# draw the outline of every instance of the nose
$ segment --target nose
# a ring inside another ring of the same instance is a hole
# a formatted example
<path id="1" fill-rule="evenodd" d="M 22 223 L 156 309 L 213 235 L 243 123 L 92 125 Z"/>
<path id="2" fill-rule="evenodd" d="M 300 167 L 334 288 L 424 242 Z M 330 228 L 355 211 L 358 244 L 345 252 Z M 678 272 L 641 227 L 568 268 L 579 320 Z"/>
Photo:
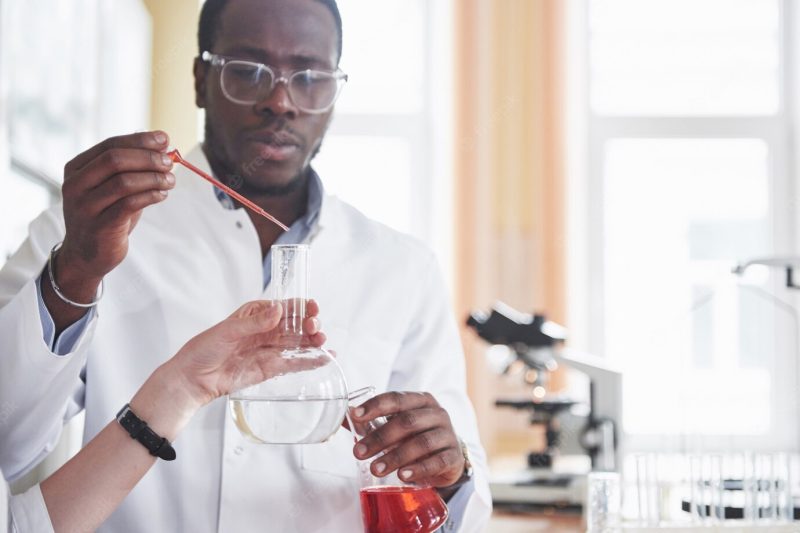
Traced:
<path id="1" fill-rule="evenodd" d="M 254 104 L 255 110 L 260 114 L 269 112 L 272 114 L 289 118 L 295 118 L 298 112 L 289 95 L 287 83 L 284 79 L 279 79 L 271 91 L 261 100 Z"/>

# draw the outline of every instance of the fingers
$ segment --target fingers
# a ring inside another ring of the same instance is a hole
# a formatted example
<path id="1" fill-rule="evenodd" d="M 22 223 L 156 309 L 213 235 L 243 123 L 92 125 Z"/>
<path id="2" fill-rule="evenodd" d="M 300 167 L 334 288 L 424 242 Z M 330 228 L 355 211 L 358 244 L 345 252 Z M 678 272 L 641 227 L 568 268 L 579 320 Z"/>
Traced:
<path id="1" fill-rule="evenodd" d="M 320 332 L 308 337 L 304 344 L 316 347 L 320 347 L 324 345 L 327 339 L 325 333 Z M 334 356 L 336 355 L 331 352 Z"/>
<path id="2" fill-rule="evenodd" d="M 79 280 L 72 289 L 80 290 L 81 281 L 90 286 L 111 271 L 126 257 L 128 249 L 128 236 L 138 221 L 143 208 L 163 201 L 175 182 L 174 176 L 169 175 L 173 162 L 163 153 L 170 139 L 162 132 L 147 132 L 107 139 L 83 153 L 65 165 L 64 180 L 62 187 L 63 209 L 66 234 L 61 254 L 62 271 L 71 272 L 73 277 Z"/>
<path id="3" fill-rule="evenodd" d="M 380 476 L 422 461 L 429 456 L 438 455 L 457 444 L 446 430 L 442 428 L 437 428 L 417 435 L 373 462 L 370 467 L 374 474 Z M 426 471 L 425 475 L 432 477 L 441 473 L 441 471 Z M 442 469 L 445 470 L 453 465 L 442 465 Z"/>
<path id="4" fill-rule="evenodd" d="M 354 410 L 354 417 L 360 420 L 370 420 L 380 416 L 389 416 L 406 411 L 428 407 L 438 407 L 438 403 L 429 393 L 407 392 L 388 392 L 379 395 L 367 401 L 358 408 Z"/>
<path id="5" fill-rule="evenodd" d="M 275 302 L 268 300 L 254 300 L 244 304 L 231 314 L 230 317 L 236 317 L 240 318 L 249 317 L 262 314 L 273 307 L 276 307 Z"/>
<path id="6" fill-rule="evenodd" d="M 314 317 L 307 317 L 303 322 L 303 330 L 307 335 L 312 336 L 320 331 L 320 322 L 318 318 Z"/>
<path id="7" fill-rule="evenodd" d="M 150 191 L 157 192 L 162 191 L 166 192 L 175 186 L 175 176 L 170 172 L 127 172 L 115 175 L 103 182 L 90 193 L 93 197 L 91 202 L 86 202 L 94 215 L 99 214 L 122 198 Z"/>
<path id="8" fill-rule="evenodd" d="M 418 481 L 428 478 L 434 486 L 448 486 L 457 480 L 463 471 L 463 455 L 448 414 L 430 394 L 390 392 L 376 396 L 351 412 L 357 427 L 379 417 L 389 416 L 388 422 L 370 432 L 355 445 L 353 452 L 358 459 L 366 460 L 379 454 L 384 453 L 369 466 L 373 474 L 380 477 L 397 470 L 403 480 Z"/>
<path id="9" fill-rule="evenodd" d="M 294 308 L 291 303 L 269 301 L 263 300 L 250 302 L 245 304 L 232 314 L 230 318 L 246 318 L 237 328 L 234 334 L 243 337 L 253 337 L 247 342 L 254 346 L 274 346 L 280 344 L 279 340 L 280 335 L 294 329 L 286 322 L 295 322 L 290 314 L 287 318 L 284 312 L 289 313 Z M 319 347 L 325 344 L 326 336 L 321 330 L 320 320 L 316 316 L 320 308 L 313 300 L 308 300 L 307 309 L 312 311 L 302 322 L 304 335 L 300 345 Z"/>
<path id="10" fill-rule="evenodd" d="M 102 212 L 97 220 L 103 225 L 113 222 L 117 222 L 123 219 L 131 217 L 143 209 L 151 205 L 161 202 L 167 198 L 167 191 L 154 191 L 152 190 L 128 196 L 116 201 Z"/>
<path id="11" fill-rule="evenodd" d="M 279 323 L 281 319 L 282 310 L 281 306 L 271 301 L 253 301 L 245 304 L 232 314 L 227 321 L 231 321 L 232 334 L 239 337 L 247 337 L 264 333 L 273 330 Z"/>
<path id="12" fill-rule="evenodd" d="M 140 172 L 146 172 L 167 173 L 173 168 L 173 161 L 165 154 L 157 151 L 132 148 L 114 148 L 103 152 L 83 167 L 80 171 L 81 188 L 88 190 L 99 186 L 108 180 L 110 176 L 127 173 Z"/>
<path id="13" fill-rule="evenodd" d="M 423 483 L 427 481 L 433 486 L 447 487 L 458 481 L 464 470 L 464 456 L 460 448 L 450 447 L 412 464 L 400 466 L 398 476 L 404 481 L 419 483 Z"/>
<path id="14" fill-rule="evenodd" d="M 354 446 L 354 454 L 360 459 L 366 459 L 388 449 L 394 448 L 402 443 L 405 449 L 393 452 L 401 454 L 398 459 L 407 463 L 437 450 L 440 443 L 430 440 L 429 431 L 445 427 L 445 423 L 450 423 L 445 411 L 440 408 L 424 407 L 425 408 L 407 410 L 391 418 L 389 422 L 369 433 Z M 362 419 L 355 417 L 356 423 Z"/>
<path id="15" fill-rule="evenodd" d="M 157 131 L 137 133 L 121 136 L 109 138 L 77 156 L 65 165 L 65 175 L 69 175 L 83 168 L 90 162 L 97 158 L 102 153 L 111 149 L 135 149 L 161 151 L 165 151 L 169 144 L 169 137 L 164 131 Z"/>
<path id="16" fill-rule="evenodd" d="M 281 357 L 279 351 L 272 347 L 259 347 L 249 352 L 247 358 L 248 364 L 247 377 L 241 378 L 252 383 L 259 382 L 274 376 L 311 370 L 330 363 L 330 358 L 321 355 L 317 357 Z"/>

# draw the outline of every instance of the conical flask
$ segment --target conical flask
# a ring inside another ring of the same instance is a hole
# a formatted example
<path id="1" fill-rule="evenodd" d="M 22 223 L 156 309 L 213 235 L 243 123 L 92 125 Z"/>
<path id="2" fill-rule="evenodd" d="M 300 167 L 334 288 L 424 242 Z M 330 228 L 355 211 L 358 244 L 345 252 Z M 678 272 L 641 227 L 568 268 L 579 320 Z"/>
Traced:
<path id="1" fill-rule="evenodd" d="M 309 250 L 307 245 L 275 245 L 271 247 L 272 258 L 269 297 L 284 306 L 284 315 L 278 327 L 283 328 L 284 347 L 280 357 L 309 359 L 313 363 L 305 370 L 278 375 L 258 384 L 238 390 L 229 396 L 230 409 L 237 427 L 247 438 L 257 443 L 270 444 L 299 444 L 324 442 L 336 432 L 344 419 L 348 402 L 346 381 L 341 368 L 331 354 L 323 349 L 302 345 L 303 325 L 308 297 L 308 260 Z"/>
<path id="2" fill-rule="evenodd" d="M 449 513 L 448 507 L 435 489 L 425 484 L 418 484 L 402 481 L 396 471 L 383 477 L 374 476 L 370 469 L 371 463 L 380 456 L 365 460 L 357 460 L 360 486 L 359 491 L 364 533 L 383 533 L 392 532 L 415 533 L 432 533 L 444 525 Z M 385 424 L 389 421 L 384 417 L 379 417 L 367 423 L 357 424 L 348 415 L 348 426 L 356 442 Z M 349 408 L 354 408 L 362 404 L 374 396 L 374 387 L 352 392 L 349 399 Z"/>

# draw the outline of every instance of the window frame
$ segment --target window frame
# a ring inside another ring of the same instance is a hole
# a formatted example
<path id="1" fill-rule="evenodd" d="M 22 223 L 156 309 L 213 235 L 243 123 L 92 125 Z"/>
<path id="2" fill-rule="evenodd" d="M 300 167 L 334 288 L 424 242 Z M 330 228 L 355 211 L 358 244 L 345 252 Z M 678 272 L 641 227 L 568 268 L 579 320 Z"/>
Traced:
<path id="1" fill-rule="evenodd" d="M 590 48 L 589 0 L 570 0 L 567 33 L 568 56 L 567 81 L 570 109 L 567 131 L 567 145 L 573 148 L 568 157 L 568 186 L 570 201 L 567 207 L 569 233 L 568 254 L 570 260 L 568 301 L 571 338 L 581 347 L 613 359 L 613 354 L 605 354 L 604 292 L 605 278 L 604 205 L 604 148 L 607 141 L 614 139 L 722 139 L 745 138 L 762 140 L 768 146 L 770 188 L 769 195 L 773 251 L 790 254 L 800 249 L 797 232 L 793 229 L 800 221 L 800 210 L 794 208 L 800 200 L 792 178 L 799 162 L 792 156 L 792 131 L 799 113 L 793 96 L 798 85 L 797 41 L 792 31 L 800 27 L 800 11 L 787 0 L 779 0 L 781 29 L 779 58 L 781 66 L 777 112 L 771 115 L 652 116 L 636 115 L 599 115 L 592 112 L 590 98 Z M 737 448 L 768 449 L 796 449 L 800 440 L 800 428 L 772 424 L 774 430 L 765 436 L 731 436 L 689 435 L 704 447 L 724 449 L 734 442 Z M 687 446 L 687 435 L 639 435 L 626 432 L 626 449 L 668 451 Z M 783 405 L 797 405 L 797 362 L 789 356 L 798 352 L 786 349 L 784 360 L 777 363 L 794 370 L 793 375 L 777 376 L 773 398 L 785 398 Z M 799 309 L 799 294 L 789 294 L 783 289 L 784 273 L 776 270 L 772 274 L 769 290 Z M 776 414 L 781 406 L 777 401 L 772 410 Z"/>
<path id="2" fill-rule="evenodd" d="M 410 163 L 413 201 L 409 207 L 410 234 L 427 244 L 436 254 L 448 284 L 452 288 L 454 278 L 453 169 L 453 116 L 452 101 L 454 72 L 452 62 L 453 0 L 445 0 L 434 2 L 422 2 L 425 43 L 423 72 L 424 92 L 420 109 L 415 112 L 373 113 L 351 113 L 335 108 L 333 119 L 326 136 L 366 136 L 376 138 L 398 138 L 408 142 L 412 156 Z"/>

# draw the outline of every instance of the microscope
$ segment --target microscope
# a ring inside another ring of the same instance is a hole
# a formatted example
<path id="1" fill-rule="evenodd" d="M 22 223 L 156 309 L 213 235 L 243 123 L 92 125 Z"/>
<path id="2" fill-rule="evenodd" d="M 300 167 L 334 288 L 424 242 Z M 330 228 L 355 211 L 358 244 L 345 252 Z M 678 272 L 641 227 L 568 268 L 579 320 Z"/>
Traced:
<path id="1" fill-rule="evenodd" d="M 494 403 L 498 407 L 529 411 L 531 424 L 544 426 L 546 445 L 544 450 L 530 451 L 527 455 L 527 468 L 506 474 L 498 473 L 491 480 L 492 497 L 496 506 L 503 507 L 539 509 L 544 508 L 568 511 L 580 511 L 585 499 L 586 477 L 589 471 L 619 471 L 621 454 L 620 448 L 622 409 L 622 375 L 602 358 L 563 348 L 567 330 L 542 316 L 522 313 L 503 303 L 496 303 L 490 313 L 473 312 L 466 322 L 482 339 L 493 345 L 507 346 L 509 355 L 502 373 L 506 373 L 520 362 L 529 370 L 524 374 L 526 384 L 532 388 L 530 396 L 523 398 L 498 398 Z M 583 409 L 586 414 L 578 419 L 572 414 L 583 401 L 554 395 L 548 389 L 550 375 L 561 366 L 569 367 L 588 377 L 588 409 Z M 567 463 L 562 449 L 576 450 L 590 459 L 579 463 L 591 467 L 561 468 L 559 462 Z M 561 424 L 570 416 L 572 424 Z"/>

